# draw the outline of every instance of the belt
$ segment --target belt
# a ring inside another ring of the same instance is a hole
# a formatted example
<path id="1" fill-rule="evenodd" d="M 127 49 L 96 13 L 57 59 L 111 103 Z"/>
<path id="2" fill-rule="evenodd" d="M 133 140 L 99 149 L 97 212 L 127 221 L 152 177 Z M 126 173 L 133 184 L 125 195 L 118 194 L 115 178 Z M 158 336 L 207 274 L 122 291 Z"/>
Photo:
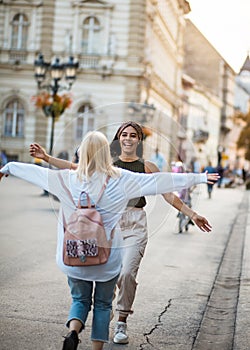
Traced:
<path id="1" fill-rule="evenodd" d="M 127 208 L 124 210 L 128 211 L 133 210 L 137 211 L 140 210 L 144 210 L 143 207 L 139 208 L 135 207 L 128 207 L 130 206 L 126 207 Z"/>

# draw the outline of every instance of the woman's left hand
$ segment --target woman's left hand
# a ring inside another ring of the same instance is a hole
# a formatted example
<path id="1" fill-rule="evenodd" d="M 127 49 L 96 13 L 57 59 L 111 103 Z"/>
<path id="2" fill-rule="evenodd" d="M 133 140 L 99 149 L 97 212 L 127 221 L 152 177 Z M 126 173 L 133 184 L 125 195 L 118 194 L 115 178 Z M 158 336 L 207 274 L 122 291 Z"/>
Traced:
<path id="1" fill-rule="evenodd" d="M 212 227 L 209 223 L 205 217 L 201 216 L 196 213 L 192 216 L 191 220 L 200 228 L 198 229 L 202 230 L 204 232 L 210 232 L 212 228 Z"/>
<path id="2" fill-rule="evenodd" d="M 1 181 L 2 177 L 5 177 L 3 176 L 8 177 L 8 174 L 3 174 L 5 173 L 0 172 L 0 181 Z"/>

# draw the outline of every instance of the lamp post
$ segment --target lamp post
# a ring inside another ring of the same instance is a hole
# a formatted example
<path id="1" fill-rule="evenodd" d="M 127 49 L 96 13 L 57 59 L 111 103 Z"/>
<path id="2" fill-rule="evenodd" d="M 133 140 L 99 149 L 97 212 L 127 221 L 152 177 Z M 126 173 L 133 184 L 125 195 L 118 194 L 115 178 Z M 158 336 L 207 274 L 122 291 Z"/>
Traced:
<path id="1" fill-rule="evenodd" d="M 222 156 L 223 150 L 224 152 L 224 147 L 220 145 L 218 145 L 217 150 L 217 154 L 218 158 L 217 163 L 218 166 L 221 165 Z"/>
<path id="2" fill-rule="evenodd" d="M 78 62 L 74 62 L 74 58 L 70 55 L 68 62 L 64 63 L 60 62 L 59 58 L 56 58 L 54 62 L 49 63 L 44 61 L 43 55 L 39 53 L 38 59 L 34 61 L 35 73 L 35 77 L 37 84 L 39 90 L 47 90 L 51 96 L 52 102 L 42 107 L 44 113 L 47 117 L 50 116 L 52 120 L 50 139 L 50 150 L 49 152 L 51 156 L 52 154 L 54 138 L 54 130 L 56 118 L 58 118 L 64 111 L 65 107 L 60 109 L 55 107 L 58 102 L 59 97 L 57 94 L 59 90 L 70 90 L 76 78 L 76 71 L 78 67 Z M 59 85 L 59 83 L 63 76 L 67 84 L 66 86 Z M 46 76 L 48 71 L 50 72 L 50 76 L 47 80 Z"/>

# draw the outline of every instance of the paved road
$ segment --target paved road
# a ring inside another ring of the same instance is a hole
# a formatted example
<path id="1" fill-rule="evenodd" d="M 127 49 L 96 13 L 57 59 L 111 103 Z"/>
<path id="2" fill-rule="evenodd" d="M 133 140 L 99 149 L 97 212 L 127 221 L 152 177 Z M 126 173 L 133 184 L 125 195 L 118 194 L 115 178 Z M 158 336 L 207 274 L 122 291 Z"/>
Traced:
<path id="1" fill-rule="evenodd" d="M 188 233 L 178 234 L 176 211 L 168 206 L 160 196 L 150 198 L 147 208 L 150 233 L 149 241 L 138 277 L 139 282 L 137 296 L 134 306 L 135 313 L 130 317 L 128 323 L 130 339 L 129 345 L 114 345 L 111 341 L 104 349 L 118 349 L 197 350 L 250 350 L 249 322 L 250 296 L 250 260 L 249 201 L 250 193 L 243 188 L 231 189 L 215 189 L 211 200 L 207 199 L 206 188 L 203 184 L 197 188 L 193 196 L 193 205 L 199 213 L 204 214 L 214 227 L 211 234 L 202 233 L 192 226 Z M 65 276 L 60 272 L 55 263 L 56 237 L 56 223 L 59 205 L 53 199 L 41 197 L 42 190 L 13 177 L 9 177 L 0 184 L 0 245 L 1 249 L 0 262 L 0 307 L 0 350 L 61 350 L 63 336 L 66 332 L 64 325 L 70 303 L 70 296 Z M 82 342 L 79 346 L 79 350 L 90 350 L 90 316 L 85 332 L 81 337 Z M 114 319 L 111 323 L 111 336 L 115 323 Z"/>

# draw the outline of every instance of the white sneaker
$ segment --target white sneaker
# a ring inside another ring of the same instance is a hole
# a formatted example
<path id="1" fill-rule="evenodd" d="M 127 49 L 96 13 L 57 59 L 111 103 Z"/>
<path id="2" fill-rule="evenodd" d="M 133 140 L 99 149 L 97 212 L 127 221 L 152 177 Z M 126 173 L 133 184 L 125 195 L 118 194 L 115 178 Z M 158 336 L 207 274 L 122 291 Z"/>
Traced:
<path id="1" fill-rule="evenodd" d="M 113 342 L 117 344 L 126 344 L 130 341 L 127 339 L 129 339 L 126 333 L 127 329 L 127 324 L 125 322 L 121 322 L 119 320 L 116 324 L 115 333 L 114 337 Z"/>

